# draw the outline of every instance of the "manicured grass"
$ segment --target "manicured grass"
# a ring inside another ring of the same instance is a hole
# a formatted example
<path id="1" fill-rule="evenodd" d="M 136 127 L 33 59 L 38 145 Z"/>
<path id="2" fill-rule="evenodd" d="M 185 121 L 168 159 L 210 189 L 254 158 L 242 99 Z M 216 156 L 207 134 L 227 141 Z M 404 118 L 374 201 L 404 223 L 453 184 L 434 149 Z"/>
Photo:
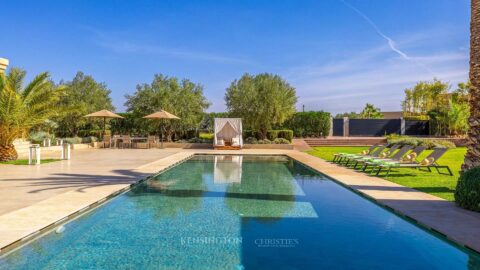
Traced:
<path id="1" fill-rule="evenodd" d="M 448 165 L 454 174 L 453 176 L 438 174 L 434 168 L 431 173 L 412 169 L 393 169 L 389 176 L 385 178 L 385 172 L 379 176 L 390 181 L 428 193 L 450 201 L 454 201 L 454 192 L 463 160 L 467 150 L 463 147 L 451 149 L 437 162 L 441 165 Z M 315 147 L 314 150 L 306 152 L 312 155 L 329 161 L 333 160 L 333 155 L 340 152 L 351 153 L 359 153 L 368 147 Z M 421 160 L 431 152 L 431 149 L 421 154 L 418 159 Z M 445 172 L 443 168 L 441 172 Z"/>
<path id="2" fill-rule="evenodd" d="M 0 162 L 0 164 L 20 165 L 28 165 L 28 159 L 18 159 L 14 161 L 12 161 Z M 41 159 L 41 164 L 44 164 L 58 161 L 61 159 Z"/>
<path id="3" fill-rule="evenodd" d="M 199 138 L 202 139 L 204 139 L 213 140 L 214 134 L 212 133 L 208 133 L 200 132 L 199 134 Z"/>

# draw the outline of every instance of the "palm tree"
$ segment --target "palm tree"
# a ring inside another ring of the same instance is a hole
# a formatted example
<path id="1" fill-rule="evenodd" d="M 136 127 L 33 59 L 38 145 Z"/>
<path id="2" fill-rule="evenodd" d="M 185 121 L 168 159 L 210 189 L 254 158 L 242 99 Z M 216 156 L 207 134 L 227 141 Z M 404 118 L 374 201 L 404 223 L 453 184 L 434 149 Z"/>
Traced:
<path id="1" fill-rule="evenodd" d="M 23 137 L 31 128 L 43 122 L 56 113 L 55 106 L 58 101 L 63 89 L 62 87 L 54 87 L 53 83 L 49 80 L 49 73 L 42 73 L 37 76 L 23 89 L 23 83 L 26 72 L 20 69 L 12 68 L 8 74 L 0 74 L 0 161 L 16 160 L 18 156 L 13 143 L 15 139 Z"/>
<path id="2" fill-rule="evenodd" d="M 470 70 L 469 74 L 470 84 L 469 92 L 470 96 L 470 114 L 469 121 L 470 129 L 468 133 L 468 150 L 462 168 L 464 171 L 480 166 L 480 0 L 471 0 L 471 24 L 470 28 L 471 32 L 470 41 Z"/>
<path id="3" fill-rule="evenodd" d="M 367 103 L 365 107 L 361 113 L 360 112 L 360 116 L 361 118 L 370 119 L 379 119 L 384 117 L 379 108 L 377 108 L 372 104 Z"/>

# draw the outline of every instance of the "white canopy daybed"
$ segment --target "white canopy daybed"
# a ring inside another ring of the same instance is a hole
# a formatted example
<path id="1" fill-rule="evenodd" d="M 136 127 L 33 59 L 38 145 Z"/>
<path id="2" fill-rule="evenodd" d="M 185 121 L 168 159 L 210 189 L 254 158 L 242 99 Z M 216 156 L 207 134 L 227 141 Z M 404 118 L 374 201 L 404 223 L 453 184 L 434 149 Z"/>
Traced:
<path id="1" fill-rule="evenodd" d="M 214 149 L 241 149 L 243 145 L 242 132 L 242 118 L 214 118 Z"/>

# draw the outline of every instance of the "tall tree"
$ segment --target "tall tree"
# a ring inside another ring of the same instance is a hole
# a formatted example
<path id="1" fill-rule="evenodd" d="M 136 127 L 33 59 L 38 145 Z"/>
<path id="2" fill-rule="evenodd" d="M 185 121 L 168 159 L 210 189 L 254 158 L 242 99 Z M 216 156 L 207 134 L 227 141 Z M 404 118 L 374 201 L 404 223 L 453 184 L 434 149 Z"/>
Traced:
<path id="1" fill-rule="evenodd" d="M 14 140 L 23 136 L 34 126 L 42 124 L 48 119 L 56 114 L 56 106 L 63 90 L 63 87 L 55 87 L 49 79 L 48 73 L 42 73 L 37 76 L 24 88 L 23 85 L 26 72 L 20 69 L 12 68 L 7 75 L 0 73 L 0 161 L 17 160 L 17 153 L 13 144 Z"/>
<path id="2" fill-rule="evenodd" d="M 359 116 L 364 119 L 382 119 L 384 116 L 381 112 L 379 108 L 376 107 L 372 104 L 367 103 L 362 111 Z"/>
<path id="3" fill-rule="evenodd" d="M 291 116 L 295 113 L 295 105 L 297 100 L 295 88 L 287 82 L 277 75 L 265 73 L 254 76 L 245 73 L 239 80 L 234 80 L 227 89 L 225 96 L 226 105 L 231 115 L 241 117 L 247 127 L 259 132 L 264 139 L 268 129 L 271 129 L 273 125 L 280 125 Z"/>
<path id="4" fill-rule="evenodd" d="M 462 168 L 464 170 L 468 170 L 472 168 L 480 166 L 480 0 L 472 0 L 471 3 L 470 52 L 470 69 L 469 74 L 470 84 L 469 91 L 470 97 L 469 101 L 470 105 L 470 116 L 468 121 L 470 128 L 468 134 L 468 150 Z"/>
<path id="5" fill-rule="evenodd" d="M 151 84 L 145 84 L 137 85 L 136 92 L 132 95 L 126 95 L 127 100 L 125 104 L 128 111 L 139 117 L 141 117 L 162 109 L 180 117 L 180 120 L 168 121 L 164 124 L 166 138 L 170 140 L 173 132 L 182 133 L 189 130 L 196 130 L 203 118 L 205 110 L 211 105 L 203 94 L 203 86 L 194 83 L 187 79 L 179 80 L 174 77 L 168 77 L 160 74 L 156 74 Z M 156 129 L 157 125 L 151 121 L 145 121 L 145 124 L 150 126 L 151 133 Z"/>
<path id="6" fill-rule="evenodd" d="M 409 89 L 405 89 L 405 99 L 402 104 L 403 110 L 405 115 L 409 116 L 422 115 L 426 115 L 430 111 L 440 106 L 448 104 L 447 98 L 448 96 L 448 91 L 450 88 L 449 84 L 436 79 L 432 80 L 434 81 L 429 82 L 423 81 L 416 84 L 413 88 Z"/>
<path id="7" fill-rule="evenodd" d="M 60 100 L 59 107 L 64 112 L 56 119 L 59 125 L 59 129 L 64 136 L 77 136 L 80 130 L 86 127 L 90 123 L 95 120 L 85 118 L 84 115 L 103 109 L 114 110 L 114 108 L 110 95 L 111 91 L 107 88 L 106 84 L 97 82 L 92 76 L 86 75 L 82 72 L 77 72 L 72 81 L 64 82 L 59 83 L 66 85 L 65 94 Z"/>

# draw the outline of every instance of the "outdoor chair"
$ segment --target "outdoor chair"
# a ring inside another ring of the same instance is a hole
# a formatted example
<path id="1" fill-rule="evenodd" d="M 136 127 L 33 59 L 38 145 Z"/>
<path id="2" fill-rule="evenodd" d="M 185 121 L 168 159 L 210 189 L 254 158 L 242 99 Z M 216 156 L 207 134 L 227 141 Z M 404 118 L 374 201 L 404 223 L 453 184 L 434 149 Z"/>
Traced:
<path id="1" fill-rule="evenodd" d="M 392 169 L 393 168 L 399 169 L 406 168 L 422 169 L 424 168 L 431 172 L 431 168 L 435 168 L 440 175 L 445 173 L 441 173 L 440 169 L 443 168 L 447 169 L 448 175 L 452 176 L 453 174 L 449 166 L 445 165 L 440 165 L 436 162 L 449 150 L 446 148 L 435 148 L 433 152 L 420 162 L 416 162 L 418 161 L 404 163 L 402 162 L 385 162 L 378 165 L 379 168 L 376 174 L 378 176 L 383 169 L 387 170 L 386 176 L 388 176 Z"/>
<path id="2" fill-rule="evenodd" d="M 103 138 L 102 142 L 103 148 L 104 148 L 108 148 L 105 146 L 109 145 L 108 146 L 109 149 L 111 147 L 112 139 L 111 141 L 111 136 L 109 135 L 104 135 Z"/>
<path id="3" fill-rule="evenodd" d="M 353 168 L 356 169 L 358 165 L 363 165 L 362 171 L 366 171 L 365 170 L 367 166 L 376 162 L 380 160 L 389 161 L 393 161 L 400 160 L 412 147 L 408 145 L 404 145 L 401 149 L 400 146 L 402 145 L 394 145 L 393 147 L 386 151 L 381 153 L 378 157 L 366 157 L 361 159 L 357 159 L 355 164 Z M 400 149 L 397 151 L 398 147 Z"/>
<path id="4" fill-rule="evenodd" d="M 341 162 L 343 158 L 349 155 L 353 155 L 354 154 L 346 153 L 336 153 L 335 155 L 334 153 L 334 157 L 332 161 L 332 162 L 336 163 L 337 162 Z M 375 144 L 371 146 L 370 147 L 368 150 L 365 150 L 361 153 L 357 155 L 367 155 L 372 152 L 375 148 L 379 146 L 379 144 Z"/>
<path id="5" fill-rule="evenodd" d="M 158 141 L 157 137 L 155 136 L 150 136 L 150 134 L 147 138 L 147 147 L 150 148 L 153 146 L 156 146 Z"/>
<path id="6" fill-rule="evenodd" d="M 129 148 L 133 147 L 132 146 L 132 140 L 130 136 L 131 135 L 124 135 L 121 137 L 121 141 L 120 144 L 121 148 L 125 148 L 126 145 Z"/>

